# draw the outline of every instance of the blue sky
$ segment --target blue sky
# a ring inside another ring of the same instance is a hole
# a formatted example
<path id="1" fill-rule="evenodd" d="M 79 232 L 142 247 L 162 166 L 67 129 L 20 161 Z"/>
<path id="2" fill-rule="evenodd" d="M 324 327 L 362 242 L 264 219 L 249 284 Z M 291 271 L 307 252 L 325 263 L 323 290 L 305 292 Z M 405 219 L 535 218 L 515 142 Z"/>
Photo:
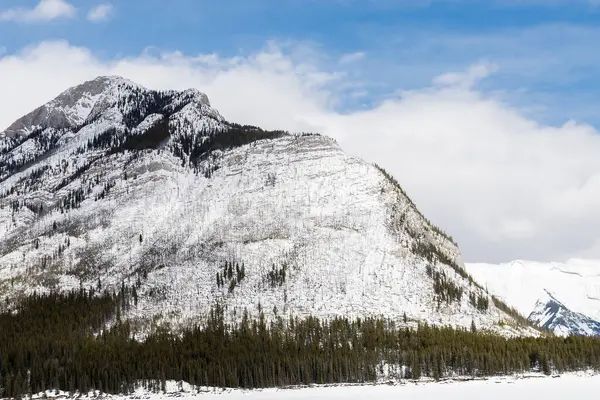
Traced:
<path id="1" fill-rule="evenodd" d="M 484 61 L 496 64 L 499 70 L 481 85 L 487 90 L 502 90 L 508 102 L 528 106 L 532 114 L 545 121 L 559 123 L 571 118 L 600 122 L 592 103 L 598 100 L 596 93 L 600 83 L 596 44 L 600 37 L 600 8 L 591 1 L 533 0 L 494 0 L 490 1 L 442 0 L 224 0 L 215 1 L 195 0 L 132 0 L 111 2 L 114 10 L 107 22 L 91 24 L 84 18 L 86 11 L 100 3 L 92 0 L 73 1 L 80 18 L 54 20 L 43 24 L 10 22 L 0 23 L 0 44 L 10 53 L 42 40 L 65 39 L 72 45 L 89 48 L 99 56 L 107 59 L 137 55 L 150 46 L 160 51 L 177 50 L 187 54 L 212 53 L 227 56 L 251 53 L 264 46 L 267 41 L 309 45 L 319 50 L 322 64 L 330 63 L 347 53 L 364 52 L 366 58 L 353 67 L 351 73 L 362 81 L 368 94 L 358 99 L 348 99 L 340 104 L 341 109 L 368 107 L 395 92 L 398 88 L 409 89 L 426 85 L 435 75 L 451 70 L 461 70 L 476 62 Z M 35 7 L 37 0 L 1 0 L 2 9 Z"/>
<path id="2" fill-rule="evenodd" d="M 600 258 L 600 94 L 600 0 L 170 0 L 0 0 L 0 129 L 70 87 L 99 75 L 117 74 L 155 89 L 182 89 L 194 87 L 206 92 L 212 103 L 228 120 L 271 128 L 318 132 L 334 137 L 347 152 L 385 167 L 398 179 L 425 215 L 459 240 L 466 262 L 519 260 L 564 261 L 573 258 Z"/>

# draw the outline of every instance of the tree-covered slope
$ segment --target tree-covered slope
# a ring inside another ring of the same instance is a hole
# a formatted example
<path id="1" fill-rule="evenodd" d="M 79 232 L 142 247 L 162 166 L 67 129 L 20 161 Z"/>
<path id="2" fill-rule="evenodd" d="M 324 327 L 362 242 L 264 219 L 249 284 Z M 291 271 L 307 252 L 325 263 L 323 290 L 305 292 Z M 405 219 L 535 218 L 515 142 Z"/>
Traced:
<path id="1" fill-rule="evenodd" d="M 138 302 L 137 287 L 122 286 L 116 293 L 83 288 L 69 293 L 30 296 L 21 303 L 16 314 L 0 312 L 0 398 L 18 398 L 52 389 L 70 392 L 73 396 L 95 390 L 105 393 L 130 393 L 140 385 L 152 392 L 164 392 L 167 380 L 184 381 L 194 386 L 255 388 L 328 383 L 365 383 L 379 380 L 462 377 L 483 377 L 540 371 L 547 374 L 586 369 L 600 370 L 600 339 L 587 337 L 509 338 L 479 333 L 475 330 L 443 328 L 420 324 L 415 330 L 401 327 L 389 320 L 372 318 L 354 319 L 340 317 L 329 320 L 314 318 L 278 318 L 268 323 L 263 315 L 253 320 L 245 313 L 237 324 L 226 324 L 222 307 L 213 308 L 206 318 L 198 319 L 196 325 L 175 333 L 161 329 L 137 341 L 135 337 L 136 326 L 121 318 Z"/>

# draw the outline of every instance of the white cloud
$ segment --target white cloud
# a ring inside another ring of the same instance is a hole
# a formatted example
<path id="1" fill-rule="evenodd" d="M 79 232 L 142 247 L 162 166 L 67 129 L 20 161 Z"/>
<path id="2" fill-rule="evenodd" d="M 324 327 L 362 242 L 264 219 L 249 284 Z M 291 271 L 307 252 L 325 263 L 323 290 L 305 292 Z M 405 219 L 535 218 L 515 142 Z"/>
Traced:
<path id="1" fill-rule="evenodd" d="M 346 54 L 342 56 L 339 60 L 340 64 L 347 64 L 357 62 L 365 58 L 365 53 L 363 52 L 356 52 L 354 53 Z"/>
<path id="2" fill-rule="evenodd" d="M 113 12 L 113 5 L 106 3 L 105 4 L 101 4 L 90 10 L 87 17 L 89 21 L 96 22 L 100 22 L 105 21 L 109 19 Z"/>
<path id="3" fill-rule="evenodd" d="M 443 74 L 434 78 L 433 83 L 440 86 L 452 86 L 466 88 L 471 88 L 497 70 L 497 66 L 490 64 L 485 64 L 481 63 L 470 66 L 465 72 L 451 72 Z"/>
<path id="4" fill-rule="evenodd" d="M 573 121 L 557 127 L 546 125 L 529 118 L 522 112 L 477 89 L 476 83 L 495 70 L 490 64 L 475 65 L 462 73 L 446 74 L 434 79 L 431 85 L 417 90 L 401 91 L 402 95 L 366 110 L 340 114 L 331 107 L 336 101 L 336 85 L 346 85 L 344 71 L 324 71 L 305 57 L 294 57 L 272 44 L 262 51 L 245 57 L 223 58 L 213 54 L 185 55 L 177 52 L 165 54 L 147 52 L 135 57 L 104 61 L 85 48 L 74 47 L 65 42 L 47 42 L 27 49 L 18 54 L 0 56 L 0 87 L 4 88 L 0 101 L 0 126 L 7 126 L 17 118 L 52 98 L 66 88 L 99 75 L 122 75 L 149 87 L 160 89 L 197 87 L 208 94 L 213 104 L 229 120 L 272 128 L 321 132 L 334 137 L 349 152 L 380 164 L 393 173 L 426 215 L 458 239 L 467 261 L 505 261 L 513 259 L 565 260 L 574 257 L 600 258 L 600 207 L 600 133 L 590 126 Z"/>
<path id="5" fill-rule="evenodd" d="M 39 4 L 34 9 L 14 8 L 3 11 L 0 11 L 0 21 L 33 22 L 48 21 L 61 18 L 73 18 L 76 14 L 76 8 L 64 0 L 41 0 Z"/>

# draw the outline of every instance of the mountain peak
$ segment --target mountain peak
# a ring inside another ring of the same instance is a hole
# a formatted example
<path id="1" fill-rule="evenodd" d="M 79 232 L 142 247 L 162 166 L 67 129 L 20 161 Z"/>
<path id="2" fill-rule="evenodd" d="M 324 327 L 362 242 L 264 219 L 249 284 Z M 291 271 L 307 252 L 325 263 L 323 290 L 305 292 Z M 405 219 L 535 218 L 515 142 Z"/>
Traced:
<path id="1" fill-rule="evenodd" d="M 52 100 L 19 119 L 12 124 L 2 133 L 2 137 L 17 138 L 38 128 L 48 128 L 59 129 L 72 128 L 81 124 L 91 115 L 95 115 L 119 104 L 119 100 L 126 102 L 128 98 L 142 94 L 151 94 L 159 92 L 150 90 L 124 77 L 114 75 L 112 76 L 99 76 L 93 79 L 67 89 Z M 167 91 L 175 103 L 192 103 L 198 107 L 211 107 L 207 95 L 197 89 L 193 88 L 179 92 L 175 91 Z"/>
<path id="2" fill-rule="evenodd" d="M 9 126 L 4 132 L 4 137 L 15 138 L 27 133 L 38 127 L 60 129 L 68 128 L 81 123 L 85 120 L 95 105 L 97 100 L 105 93 L 124 86 L 141 88 L 142 87 L 124 78 L 116 76 L 102 76 L 67 89 L 52 100 L 19 119 Z"/>
<path id="3" fill-rule="evenodd" d="M 161 91 L 151 90 L 119 76 L 101 76 L 68 89 L 54 99 L 19 119 L 0 135 L 0 180 L 45 157 L 60 152 L 79 154 L 95 146 L 122 150 L 135 142 L 138 149 L 142 140 L 144 148 L 155 148 L 168 144 L 175 154 L 185 162 L 189 162 L 191 144 L 198 147 L 207 134 L 223 131 L 227 124 L 223 117 L 211 107 L 207 96 L 197 89 Z"/>
<path id="4" fill-rule="evenodd" d="M 89 81 L 84 82 L 83 85 L 93 82 L 109 84 L 121 84 L 133 86 L 142 88 L 144 87 L 128 79 L 118 75 L 101 75 Z"/>

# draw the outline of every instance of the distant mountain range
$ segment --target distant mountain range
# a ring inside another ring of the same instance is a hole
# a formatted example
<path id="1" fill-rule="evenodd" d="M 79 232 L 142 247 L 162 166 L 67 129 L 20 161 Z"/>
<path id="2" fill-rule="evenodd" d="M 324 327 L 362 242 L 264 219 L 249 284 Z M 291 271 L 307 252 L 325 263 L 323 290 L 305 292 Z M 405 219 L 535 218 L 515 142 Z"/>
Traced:
<path id="1" fill-rule="evenodd" d="M 530 321 L 559 335 L 600 335 L 600 262 L 578 260 L 574 260 L 568 264 L 519 261 L 503 264 L 467 264 L 466 267 L 470 274 L 490 292 L 516 308 L 520 313 L 528 317 Z"/>

